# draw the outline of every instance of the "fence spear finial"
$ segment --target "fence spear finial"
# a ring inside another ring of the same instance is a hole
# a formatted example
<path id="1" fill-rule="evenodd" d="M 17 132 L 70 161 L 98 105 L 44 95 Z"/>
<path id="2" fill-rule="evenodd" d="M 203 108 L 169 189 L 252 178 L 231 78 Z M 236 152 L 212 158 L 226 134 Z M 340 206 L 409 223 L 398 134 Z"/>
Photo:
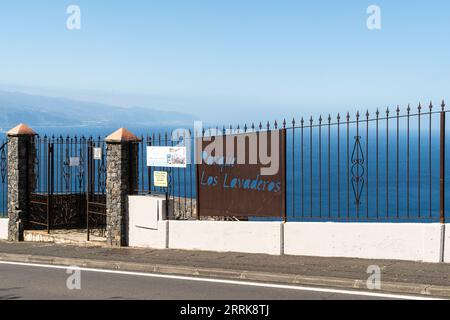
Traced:
<path id="1" fill-rule="evenodd" d="M 275 130 L 278 129 L 278 124 L 276 120 L 275 119 L 274 126 Z"/>
<path id="2" fill-rule="evenodd" d="M 441 106 L 442 110 L 443 112 L 445 108 L 445 102 L 443 98 Z"/>
<path id="3" fill-rule="evenodd" d="M 410 104 L 408 104 L 407 109 L 407 113 L 409 114 L 411 110 Z"/>
<path id="4" fill-rule="evenodd" d="M 420 101 L 418 107 L 418 111 L 420 114 L 420 112 L 422 108 Z"/>
<path id="5" fill-rule="evenodd" d="M 368 110 L 366 110 L 366 114 L 365 114 L 367 119 L 368 119 L 370 115 Z"/>
<path id="6" fill-rule="evenodd" d="M 399 115 L 400 109 L 398 104 L 397 107 L 396 111 L 397 115 Z"/>
<path id="7" fill-rule="evenodd" d="M 429 109 L 431 113 L 431 110 L 432 112 L 433 106 L 432 101 L 430 101 Z"/>
<path id="8" fill-rule="evenodd" d="M 337 116 L 337 121 L 339 122 L 341 118 L 340 113 L 338 113 Z"/>

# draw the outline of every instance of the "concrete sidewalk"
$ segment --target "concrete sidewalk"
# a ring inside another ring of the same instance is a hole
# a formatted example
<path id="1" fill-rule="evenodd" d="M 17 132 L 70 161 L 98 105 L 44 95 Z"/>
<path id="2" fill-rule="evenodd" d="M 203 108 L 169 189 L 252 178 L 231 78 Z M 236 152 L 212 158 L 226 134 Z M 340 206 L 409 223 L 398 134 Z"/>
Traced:
<path id="1" fill-rule="evenodd" d="M 411 294 L 420 294 L 444 297 L 450 297 L 450 264 L 438 264 L 385 260 L 377 260 L 288 256 L 274 256 L 254 254 L 206 252 L 192 251 L 139 249 L 127 248 L 82 247 L 37 243 L 11 243 L 0 241 L 0 260 L 8 261 L 63 265 L 133 271 L 221 278 L 316 286 L 320 286 L 367 290 L 366 282 L 369 276 L 366 272 L 369 265 L 378 265 L 381 269 L 381 291 Z"/>

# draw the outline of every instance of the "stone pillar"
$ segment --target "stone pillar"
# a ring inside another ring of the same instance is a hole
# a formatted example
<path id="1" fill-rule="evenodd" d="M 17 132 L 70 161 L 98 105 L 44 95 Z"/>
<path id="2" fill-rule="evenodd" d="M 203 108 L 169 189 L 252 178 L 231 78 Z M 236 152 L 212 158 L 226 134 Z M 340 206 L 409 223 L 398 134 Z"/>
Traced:
<path id="1" fill-rule="evenodd" d="M 8 236 L 8 241 L 23 241 L 23 232 L 27 217 L 28 203 L 29 193 L 34 183 L 34 159 L 35 155 L 34 138 L 36 134 L 31 128 L 24 124 L 20 124 L 6 133 L 9 139 L 8 146 L 8 215 L 9 219 Z"/>
<path id="2" fill-rule="evenodd" d="M 106 208 L 107 220 L 106 235 L 108 244 L 112 246 L 128 246 L 128 195 L 135 193 L 136 181 L 138 145 L 140 139 L 126 129 L 121 128 L 106 138 L 107 148 L 107 170 L 106 193 Z"/>

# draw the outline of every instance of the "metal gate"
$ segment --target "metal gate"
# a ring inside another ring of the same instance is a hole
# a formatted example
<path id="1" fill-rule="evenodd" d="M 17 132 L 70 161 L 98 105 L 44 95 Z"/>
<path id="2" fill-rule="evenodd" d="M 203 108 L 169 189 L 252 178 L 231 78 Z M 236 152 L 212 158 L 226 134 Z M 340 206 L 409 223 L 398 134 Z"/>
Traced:
<path id="1" fill-rule="evenodd" d="M 106 207 L 92 208 L 93 204 L 97 205 L 106 203 L 105 189 L 106 175 L 105 155 L 103 151 L 105 145 L 101 139 L 70 137 L 41 137 L 37 136 L 35 142 L 34 181 L 30 187 L 29 210 L 27 229 L 44 229 L 49 233 L 53 230 L 74 229 L 89 230 L 91 226 L 101 230 L 106 223 L 106 218 L 92 218 L 93 213 L 106 214 Z M 95 160 L 95 151 L 100 154 L 99 160 Z"/>
<path id="2" fill-rule="evenodd" d="M 86 224 L 87 234 L 87 240 L 89 241 L 91 235 L 103 237 L 105 236 L 106 226 L 106 146 L 105 142 L 99 139 L 96 141 L 90 140 L 89 142 L 87 156 L 87 170 L 88 174 L 86 194 L 87 218 Z"/>

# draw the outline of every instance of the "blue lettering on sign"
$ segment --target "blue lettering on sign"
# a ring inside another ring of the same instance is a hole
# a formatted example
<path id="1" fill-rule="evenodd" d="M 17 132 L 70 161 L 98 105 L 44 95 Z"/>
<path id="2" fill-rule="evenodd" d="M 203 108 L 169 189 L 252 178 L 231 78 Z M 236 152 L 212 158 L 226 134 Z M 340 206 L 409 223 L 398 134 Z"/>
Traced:
<path id="1" fill-rule="evenodd" d="M 210 165 L 219 165 L 224 176 L 210 176 L 203 171 L 201 177 L 200 183 L 202 187 L 212 187 L 221 186 L 225 189 L 232 189 L 251 190 L 259 192 L 271 192 L 276 193 L 281 192 L 282 186 L 280 181 L 262 180 L 260 174 L 253 178 L 244 177 L 244 178 L 234 176 L 234 177 L 229 176 L 229 173 L 224 173 L 224 167 L 234 167 L 236 161 L 236 157 L 210 156 L 207 151 L 202 151 L 202 159 L 205 164 Z M 219 182 L 221 177 L 223 180 L 222 184 Z"/>
<path id="2" fill-rule="evenodd" d="M 201 181 L 201 185 L 204 186 L 216 186 L 218 183 L 218 177 L 216 176 L 206 176 L 204 170 L 202 173 Z"/>
<path id="3" fill-rule="evenodd" d="M 261 179 L 259 175 L 254 179 L 234 177 L 230 178 L 227 172 L 223 177 L 223 189 L 238 189 L 259 191 L 260 192 L 265 191 L 272 192 L 276 193 L 281 191 L 281 181 L 270 181 Z"/>

